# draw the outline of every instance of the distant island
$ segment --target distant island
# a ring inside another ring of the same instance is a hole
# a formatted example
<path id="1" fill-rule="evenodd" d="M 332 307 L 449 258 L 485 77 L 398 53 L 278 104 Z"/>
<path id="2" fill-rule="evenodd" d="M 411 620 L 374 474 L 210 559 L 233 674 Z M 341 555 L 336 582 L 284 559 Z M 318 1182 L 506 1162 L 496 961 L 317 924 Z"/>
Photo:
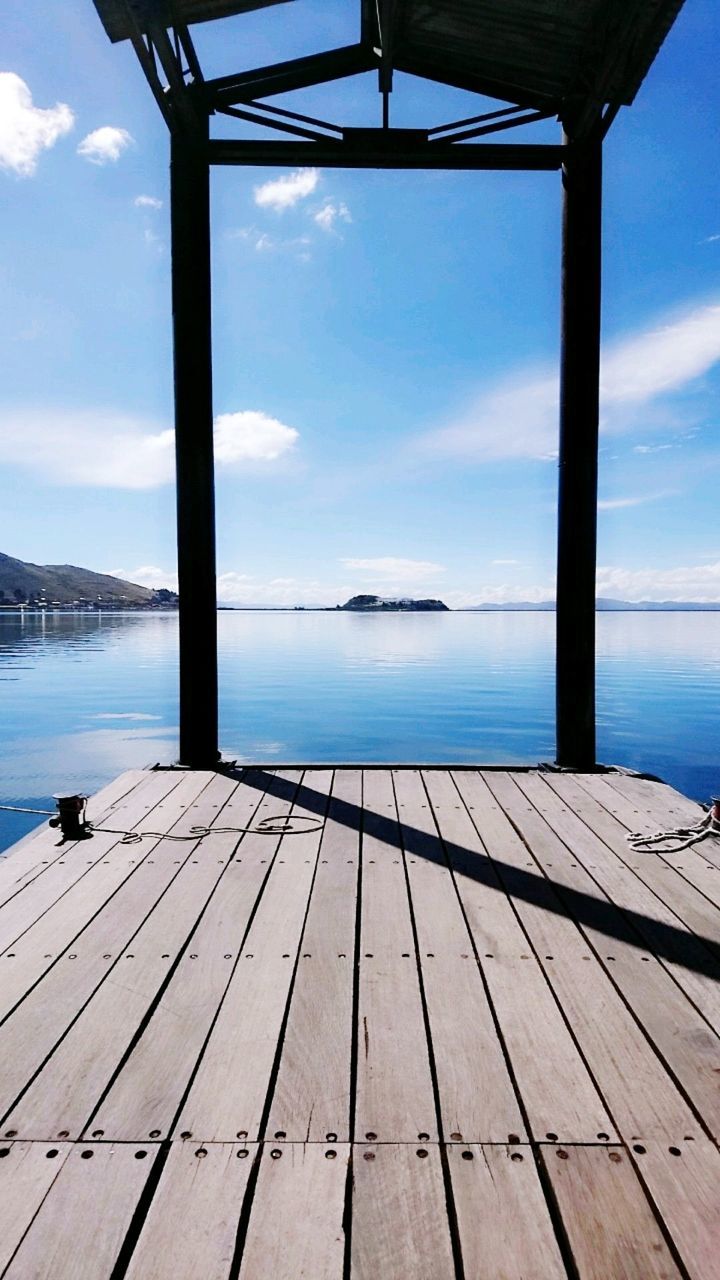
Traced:
<path id="1" fill-rule="evenodd" d="M 448 606 L 438 599 L 383 598 L 376 595 L 361 594 L 353 597 L 343 605 L 337 605 L 337 609 L 348 611 L 381 612 L 449 611 Z"/>
<path id="2" fill-rule="evenodd" d="M 177 609 L 178 595 L 167 589 L 154 590 L 108 575 L 69 565 L 34 565 L 0 553 L 0 608 L 68 609 L 94 611 L 108 609 Z"/>

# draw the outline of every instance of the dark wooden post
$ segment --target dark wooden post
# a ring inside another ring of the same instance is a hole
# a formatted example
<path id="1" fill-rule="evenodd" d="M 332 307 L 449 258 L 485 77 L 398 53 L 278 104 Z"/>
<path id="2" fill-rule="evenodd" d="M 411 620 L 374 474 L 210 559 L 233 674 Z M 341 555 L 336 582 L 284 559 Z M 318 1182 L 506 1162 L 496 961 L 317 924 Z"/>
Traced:
<path id="1" fill-rule="evenodd" d="M 214 767 L 218 759 L 217 635 L 211 332 L 211 295 L 208 130 L 207 115 L 202 115 L 196 132 L 175 131 L 171 138 L 171 201 L 175 419 L 177 486 L 177 532 L 179 588 L 180 696 L 180 763 L 196 768 Z"/>
<path id="2" fill-rule="evenodd" d="M 556 643 L 557 763 L 584 770 L 596 764 L 595 721 L 595 606 L 601 270 L 602 142 L 570 141 L 566 137 L 563 169 L 562 338 L 561 367 Z"/>

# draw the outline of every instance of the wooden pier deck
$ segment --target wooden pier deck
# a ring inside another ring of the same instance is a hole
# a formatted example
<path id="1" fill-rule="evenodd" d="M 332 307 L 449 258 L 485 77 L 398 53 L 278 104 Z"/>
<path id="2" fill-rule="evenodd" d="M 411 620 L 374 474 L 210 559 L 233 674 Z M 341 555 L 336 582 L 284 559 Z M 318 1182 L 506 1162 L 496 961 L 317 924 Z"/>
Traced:
<path id="1" fill-rule="evenodd" d="M 90 802 L 95 825 L 143 835 L 134 845 L 109 831 L 63 846 L 48 828 L 23 841 L 0 865 L 0 1274 L 18 1280 L 230 1280 L 400 1280 L 561 1280 L 712 1280 L 720 1275 L 720 846 L 713 840 L 676 856 L 631 853 L 625 832 L 677 825 L 701 811 L 668 787 L 626 776 L 459 770 L 320 769 L 221 773 L 160 771 L 124 774 Z M 293 814 L 305 831 L 280 837 L 256 832 L 260 819 Z"/>

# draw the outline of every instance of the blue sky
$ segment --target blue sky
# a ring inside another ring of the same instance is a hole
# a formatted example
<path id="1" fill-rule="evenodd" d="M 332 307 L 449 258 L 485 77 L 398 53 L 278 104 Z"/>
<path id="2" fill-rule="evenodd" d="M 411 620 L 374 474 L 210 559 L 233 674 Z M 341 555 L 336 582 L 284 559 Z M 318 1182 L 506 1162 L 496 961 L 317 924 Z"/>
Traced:
<path id="1" fill-rule="evenodd" d="M 553 592 L 556 491 L 556 397 L 559 318 L 560 183 L 558 174 L 316 172 L 228 169 L 213 173 L 215 372 L 219 596 L 234 603 L 335 603 L 358 591 L 440 596 L 451 604 L 546 598 Z M 0 551 L 37 563 L 74 563 L 156 585 L 172 585 L 175 570 L 167 131 L 128 44 L 110 46 L 90 0 L 28 0 L 0 18 L 0 186 L 2 190 L 0 456 L 3 472 Z M 718 154 L 720 13 L 713 0 L 688 0 L 633 106 L 620 112 L 605 147 L 604 367 L 598 591 L 618 598 L 720 599 L 720 184 Z M 354 40 L 357 4 L 302 1 L 194 30 L 208 74 L 218 74 Z M 484 109 L 472 96 L 398 75 L 392 104 L 393 124 L 432 125 Z M 370 75 L 292 95 L 285 104 L 351 125 L 378 122 L 376 80 Z M 546 122 L 526 138 L 557 141 L 558 125 Z M 213 130 L 227 136 L 235 127 L 224 119 Z"/>

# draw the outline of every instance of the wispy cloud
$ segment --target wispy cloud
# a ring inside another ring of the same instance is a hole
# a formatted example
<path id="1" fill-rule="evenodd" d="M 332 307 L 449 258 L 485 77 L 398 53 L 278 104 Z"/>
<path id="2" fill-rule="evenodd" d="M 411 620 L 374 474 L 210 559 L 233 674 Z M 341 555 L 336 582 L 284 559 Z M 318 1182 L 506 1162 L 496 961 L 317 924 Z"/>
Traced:
<path id="1" fill-rule="evenodd" d="M 644 600 L 662 600 L 710 602 L 720 601 L 720 560 L 711 563 L 666 569 L 644 568 L 631 570 L 620 567 L 600 566 L 597 572 L 597 593 L 601 596 L 635 601 Z"/>
<path id="2" fill-rule="evenodd" d="M 720 233 L 716 234 L 713 234 L 705 238 L 701 243 L 711 243 L 715 242 L 720 241 Z"/>
<path id="3" fill-rule="evenodd" d="M 433 562 L 396 557 L 387 556 L 375 558 L 344 558 L 340 562 L 348 569 L 369 574 L 386 582 L 387 580 L 413 582 L 436 577 L 445 572 L 445 566 Z"/>
<path id="4" fill-rule="evenodd" d="M 651 493 L 642 495 L 622 497 L 611 499 L 599 499 L 597 505 L 599 510 L 613 510 L 625 508 L 630 508 L 671 497 L 676 495 L 666 491 L 656 493 Z"/>
<path id="5" fill-rule="evenodd" d="M 129 132 L 122 128 L 111 126 L 103 126 L 89 133 L 78 145 L 77 152 L 83 158 L 96 165 L 102 166 L 111 163 L 117 162 L 121 155 L 132 143 L 133 139 Z"/>
<path id="6" fill-rule="evenodd" d="M 0 460 L 48 477 L 49 483 L 135 490 L 147 490 L 171 483 L 174 478 L 174 431 L 114 411 L 102 409 L 81 412 L 34 409 L 7 409 L 0 412 Z M 273 464 L 294 446 L 300 436 L 297 430 L 260 411 L 246 410 L 218 415 L 215 421 L 215 450 L 218 467 L 230 468 L 244 464 Z"/>
<path id="7" fill-rule="evenodd" d="M 36 172 L 39 155 L 45 149 L 52 147 L 58 139 L 70 131 L 74 124 L 74 113 L 67 104 L 57 103 L 54 107 L 44 109 L 34 106 L 30 88 L 19 76 L 11 72 L 1 72 L 0 77 L 0 168 L 11 171 L 22 177 L 30 177 Z"/>
<path id="8" fill-rule="evenodd" d="M 650 454 L 669 450 L 677 447 L 673 444 L 667 443 L 665 444 L 661 444 L 645 445 L 641 444 L 633 446 L 633 452 L 640 454 Z"/>
<path id="9" fill-rule="evenodd" d="M 641 332 L 609 345 L 603 353 L 601 373 L 601 429 L 609 435 L 658 425 L 649 408 L 695 381 L 720 360 L 720 303 L 703 303 Z M 558 373 L 517 371 L 479 396 L 473 405 L 453 421 L 415 442 L 422 453 L 485 460 L 521 458 L 549 459 L 557 455 Z"/>
<path id="10" fill-rule="evenodd" d="M 336 222 L 351 223 L 352 219 L 348 206 L 342 201 L 336 202 L 328 199 L 313 215 L 313 221 L 326 233 L 336 233 Z"/>
<path id="11" fill-rule="evenodd" d="M 491 563 L 498 566 L 515 566 L 521 563 L 516 559 L 494 559 Z"/>
<path id="12" fill-rule="evenodd" d="M 320 175 L 318 170 L 314 168 L 298 169 L 289 174 L 262 184 L 254 189 L 254 200 L 259 207 L 283 211 L 294 206 L 301 200 L 312 194 L 316 190 Z"/>
<path id="13" fill-rule="evenodd" d="M 163 206 L 163 202 L 158 197 L 142 194 L 134 198 L 134 205 L 141 208 L 145 207 L 155 210 L 160 210 Z"/>

